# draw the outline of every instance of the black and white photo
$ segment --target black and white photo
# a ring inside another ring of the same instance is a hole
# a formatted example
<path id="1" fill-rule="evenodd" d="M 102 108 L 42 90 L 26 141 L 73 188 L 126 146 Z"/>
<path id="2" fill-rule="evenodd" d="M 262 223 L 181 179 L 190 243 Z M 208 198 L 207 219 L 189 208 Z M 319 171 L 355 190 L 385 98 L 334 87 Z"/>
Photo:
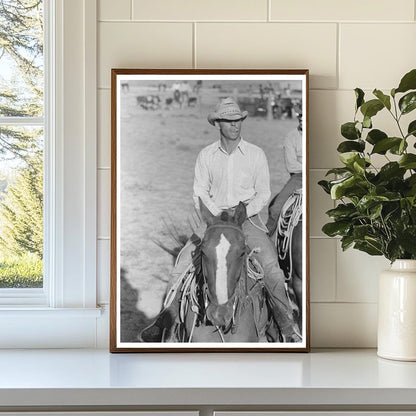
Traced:
<path id="1" fill-rule="evenodd" d="M 307 168 L 308 70 L 253 71 L 163 70 L 135 70 L 113 69 L 112 74 L 112 214 L 111 257 L 111 351 L 309 351 L 309 289 Z"/>

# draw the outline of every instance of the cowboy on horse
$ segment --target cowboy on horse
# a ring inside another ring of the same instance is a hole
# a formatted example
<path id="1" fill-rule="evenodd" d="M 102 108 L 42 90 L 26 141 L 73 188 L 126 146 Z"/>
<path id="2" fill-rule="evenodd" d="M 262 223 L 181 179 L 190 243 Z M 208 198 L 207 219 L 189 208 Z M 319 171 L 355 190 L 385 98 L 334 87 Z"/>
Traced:
<path id="1" fill-rule="evenodd" d="M 290 131 L 285 138 L 283 144 L 286 166 L 290 176 L 289 180 L 277 196 L 270 203 L 268 211 L 268 220 L 266 224 L 270 236 L 274 234 L 283 206 L 292 194 L 302 188 L 302 109 L 300 105 L 294 108 L 296 109 L 298 120 L 298 125 L 296 129 Z"/>
<path id="2" fill-rule="evenodd" d="M 198 209 L 201 202 L 215 217 L 220 216 L 225 212 L 233 216 L 241 201 L 245 205 L 246 217 L 241 226 L 248 248 L 253 251 L 264 272 L 264 282 L 273 316 L 285 342 L 300 342 L 301 338 L 294 320 L 292 307 L 287 295 L 285 285 L 285 277 L 279 266 L 276 249 L 267 234 L 267 230 L 258 214 L 267 204 L 271 195 L 268 164 L 264 151 L 259 147 L 244 140 L 241 136 L 241 127 L 248 114 L 248 111 L 241 111 L 237 103 L 230 97 L 222 100 L 208 116 L 208 122 L 219 130 L 219 140 L 205 147 L 199 154 L 195 165 L 194 188 L 194 199 Z M 140 336 L 143 342 L 160 342 L 171 330 L 177 318 L 179 306 L 178 283 L 186 273 L 192 262 L 205 227 L 201 226 L 183 247 L 176 261 L 167 295 L 170 301 L 151 325 L 143 330 Z"/>

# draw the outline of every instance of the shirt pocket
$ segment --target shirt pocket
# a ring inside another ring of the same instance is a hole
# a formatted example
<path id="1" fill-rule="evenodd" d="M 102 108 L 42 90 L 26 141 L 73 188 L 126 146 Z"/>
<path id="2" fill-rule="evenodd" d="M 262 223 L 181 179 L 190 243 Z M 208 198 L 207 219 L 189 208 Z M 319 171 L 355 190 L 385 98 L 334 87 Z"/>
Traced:
<path id="1" fill-rule="evenodd" d="M 253 187 L 253 181 L 251 176 L 245 173 L 242 173 L 240 176 L 240 181 L 239 181 L 241 188 L 245 189 L 249 189 Z"/>

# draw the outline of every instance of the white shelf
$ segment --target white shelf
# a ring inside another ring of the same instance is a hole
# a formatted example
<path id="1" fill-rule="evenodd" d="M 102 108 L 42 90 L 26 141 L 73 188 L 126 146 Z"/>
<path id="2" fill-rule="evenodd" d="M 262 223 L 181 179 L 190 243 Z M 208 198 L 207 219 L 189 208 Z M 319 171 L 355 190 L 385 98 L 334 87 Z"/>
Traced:
<path id="1" fill-rule="evenodd" d="M 8 408 L 24 408 L 78 406 L 133 406 L 137 408 L 149 406 L 212 406 L 273 406 L 277 408 L 295 406 L 357 406 L 376 407 L 407 406 L 416 410 L 416 363 L 388 361 L 377 357 L 375 350 L 316 350 L 310 353 L 256 353 L 204 354 L 200 353 L 136 354 L 111 354 L 103 350 L 64 350 L 0 350 L 0 410 Z"/>

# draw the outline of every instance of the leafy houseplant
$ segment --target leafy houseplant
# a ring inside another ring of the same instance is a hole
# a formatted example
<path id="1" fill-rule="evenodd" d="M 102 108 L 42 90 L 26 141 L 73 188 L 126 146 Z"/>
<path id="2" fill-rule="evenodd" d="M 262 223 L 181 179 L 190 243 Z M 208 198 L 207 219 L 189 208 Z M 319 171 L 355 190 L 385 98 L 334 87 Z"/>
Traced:
<path id="1" fill-rule="evenodd" d="M 372 255 L 381 255 L 393 262 L 397 259 L 416 259 L 416 159 L 414 139 L 416 135 L 416 120 L 404 124 L 402 117 L 416 109 L 416 69 L 413 69 L 402 78 L 397 88 L 393 88 L 388 96 L 377 88 L 373 92 L 374 97 L 366 102 L 364 92 L 359 88 L 355 89 L 356 99 L 354 120 L 341 125 L 341 134 L 346 140 L 340 143 L 337 149 L 342 166 L 328 171 L 326 175 L 335 174 L 335 180 L 323 180 L 318 183 L 338 203 L 335 209 L 328 210 L 327 214 L 333 221 L 324 225 L 322 231 L 330 237 L 340 236 L 343 250 L 352 247 Z M 387 111 L 395 121 L 395 132 L 385 132 L 373 127 L 372 118 L 381 111 Z M 377 168 L 374 160 L 377 155 L 381 155 L 386 161 L 383 166 Z"/>

